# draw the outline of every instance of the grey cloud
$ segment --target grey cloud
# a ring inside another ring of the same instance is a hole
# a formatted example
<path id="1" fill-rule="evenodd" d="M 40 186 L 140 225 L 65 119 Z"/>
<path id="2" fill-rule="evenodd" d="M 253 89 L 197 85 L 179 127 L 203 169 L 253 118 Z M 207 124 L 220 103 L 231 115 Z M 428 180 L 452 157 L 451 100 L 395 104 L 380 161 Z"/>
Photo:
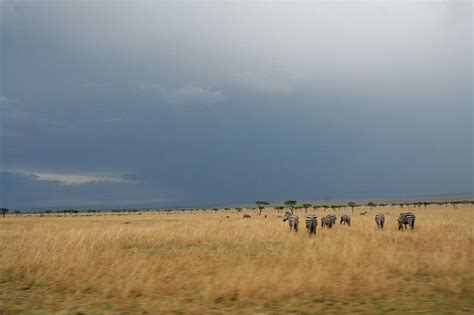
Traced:
<path id="1" fill-rule="evenodd" d="M 19 102 L 18 101 L 17 99 L 12 99 L 4 95 L 0 95 L 0 105 L 4 106 L 8 105 L 12 105 Z"/>
<path id="2" fill-rule="evenodd" d="M 155 186 L 145 185 L 138 183 L 103 181 L 93 181 L 77 185 L 65 185 L 58 181 L 54 180 L 41 180 L 39 176 L 31 173 L 25 174 L 17 172 L 8 172 L 0 171 L 0 182 L 2 189 L 0 192 L 0 201 L 4 207 L 16 209 L 33 209 L 54 207 L 59 208 L 68 208 L 72 207 L 87 208 L 104 207 L 108 208 L 112 207 L 116 208 L 134 206 L 143 207 L 147 206 L 161 207 L 175 204 L 172 196 L 165 189 Z M 28 198 L 25 198 L 24 191 L 28 191 Z"/>
<path id="3" fill-rule="evenodd" d="M 196 86 L 190 86 L 190 85 L 177 88 L 165 88 L 158 84 L 153 84 L 151 85 L 142 85 L 140 88 L 144 95 L 149 98 L 154 98 L 167 104 L 176 105 L 188 105 L 192 104 L 205 105 L 211 105 L 227 101 L 227 99 L 221 90 L 211 90 Z"/>
<path id="4" fill-rule="evenodd" d="M 104 119 L 104 123 L 119 123 L 123 120 L 120 118 L 107 118 L 109 119 Z"/>
<path id="5" fill-rule="evenodd" d="M 241 83 L 243 87 L 259 92 L 264 93 L 283 93 L 285 94 L 293 92 L 294 88 L 292 83 L 290 82 L 291 78 L 291 74 L 287 73 L 282 73 L 284 74 L 274 72 L 270 73 L 246 71 L 248 72 L 243 72 L 236 75 L 237 81 Z"/>
<path id="6" fill-rule="evenodd" d="M 140 182 L 130 178 L 129 172 L 103 172 L 99 171 L 89 172 L 63 172 L 59 173 L 55 172 L 38 170 L 26 169 L 19 167 L 8 167 L 2 166 L 0 171 L 16 174 L 33 178 L 39 181 L 47 181 L 56 182 L 62 185 L 77 185 L 98 182 L 123 183 L 132 184 L 136 184 Z"/>

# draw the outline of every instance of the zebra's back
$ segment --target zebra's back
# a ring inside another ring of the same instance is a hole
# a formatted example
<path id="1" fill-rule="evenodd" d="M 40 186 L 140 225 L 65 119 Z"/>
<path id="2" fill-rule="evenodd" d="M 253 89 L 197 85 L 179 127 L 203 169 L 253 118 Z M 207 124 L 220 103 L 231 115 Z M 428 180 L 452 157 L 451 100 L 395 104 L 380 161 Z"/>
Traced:
<path id="1" fill-rule="evenodd" d="M 296 232 L 298 231 L 299 221 L 299 217 L 295 215 L 292 215 L 289 219 L 290 230 L 294 230 Z"/>
<path id="2" fill-rule="evenodd" d="M 289 212 L 286 212 L 283 218 L 283 220 L 284 222 L 288 220 L 290 231 L 293 231 L 298 232 L 299 218 L 297 215 L 293 215 Z"/>
<path id="3" fill-rule="evenodd" d="M 345 214 L 344 213 L 341 217 L 340 224 L 344 224 L 345 225 L 347 224 L 349 227 L 351 224 L 351 219 L 349 215 Z"/>
<path id="4" fill-rule="evenodd" d="M 416 218 L 414 214 L 409 212 L 410 213 L 401 213 L 398 219 L 399 230 L 404 228 L 402 227 L 405 226 L 405 230 L 408 224 L 413 230 L 415 222 L 415 218 Z"/>
<path id="5" fill-rule="evenodd" d="M 321 225 L 322 227 L 327 226 L 329 228 L 331 228 L 335 221 L 334 217 L 336 217 L 333 215 L 327 215 L 321 219 Z"/>
<path id="6" fill-rule="evenodd" d="M 317 222 L 317 216 L 313 215 L 307 215 L 306 218 L 305 223 L 306 221 L 306 227 L 310 235 L 315 234 L 316 234 Z"/>
<path id="7" fill-rule="evenodd" d="M 385 217 L 383 213 L 377 213 L 375 217 L 375 221 L 376 223 L 378 228 L 382 228 L 383 230 L 385 219 Z"/>

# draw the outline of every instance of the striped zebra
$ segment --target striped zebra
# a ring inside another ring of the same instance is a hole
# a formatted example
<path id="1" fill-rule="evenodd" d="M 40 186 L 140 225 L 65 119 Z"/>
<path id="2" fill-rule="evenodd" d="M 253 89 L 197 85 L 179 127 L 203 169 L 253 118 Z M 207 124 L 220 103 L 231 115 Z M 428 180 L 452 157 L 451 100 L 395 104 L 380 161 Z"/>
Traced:
<path id="1" fill-rule="evenodd" d="M 290 230 L 291 231 L 295 230 L 293 231 L 298 232 L 299 218 L 297 215 L 293 215 L 289 212 L 286 212 L 284 216 L 283 217 L 283 222 L 287 221 L 288 219 Z"/>
<path id="2" fill-rule="evenodd" d="M 322 218 L 321 221 L 321 227 L 328 226 L 326 227 L 330 228 L 335 224 L 337 217 L 336 219 L 336 215 L 332 214 L 328 214 L 328 215 Z"/>
<path id="3" fill-rule="evenodd" d="M 412 228 L 410 229 L 414 229 L 415 219 L 415 215 L 412 213 L 401 213 L 398 219 L 398 228 L 399 230 L 403 230 L 403 226 L 404 226 L 406 230 L 407 226 L 408 225 Z"/>
<path id="4" fill-rule="evenodd" d="M 340 224 L 342 224 L 346 225 L 351 226 L 351 219 L 349 215 L 345 214 L 344 213 L 341 217 L 340 222 Z"/>
<path id="5" fill-rule="evenodd" d="M 315 215 L 307 215 L 306 218 L 305 223 L 306 221 L 306 227 L 310 236 L 313 234 L 316 234 L 317 224 L 317 216 Z"/>
<path id="6" fill-rule="evenodd" d="M 377 225 L 377 227 L 383 229 L 385 220 L 385 217 L 383 213 L 377 213 L 375 217 L 375 221 Z"/>

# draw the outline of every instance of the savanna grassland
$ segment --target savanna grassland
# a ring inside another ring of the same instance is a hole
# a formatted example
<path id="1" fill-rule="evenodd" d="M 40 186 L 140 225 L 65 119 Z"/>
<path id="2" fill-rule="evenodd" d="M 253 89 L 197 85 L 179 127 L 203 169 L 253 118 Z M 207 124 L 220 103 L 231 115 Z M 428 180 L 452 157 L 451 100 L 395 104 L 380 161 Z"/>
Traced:
<path id="1" fill-rule="evenodd" d="M 111 213 L 96 215 L 7 216 L 0 221 L 0 313 L 224 313 L 354 313 L 383 313 L 398 314 L 406 312 L 472 314 L 474 310 L 474 205 L 447 206 L 435 206 L 409 208 L 417 217 L 414 231 L 398 231 L 396 222 L 399 212 L 408 210 L 390 206 L 380 208 L 386 215 L 386 228 L 378 231 L 373 218 L 378 209 L 367 209 L 367 215 L 360 215 L 364 208 L 356 208 L 353 215 L 350 208 L 337 210 L 335 214 L 352 214 L 352 227 L 336 226 L 331 229 L 318 228 L 316 237 L 309 238 L 302 222 L 298 233 L 291 233 L 275 209 L 267 209 L 259 218 L 254 211 L 201 211 L 153 212 L 120 215 Z M 309 214 L 316 212 L 319 218 L 333 210 L 310 210 Z M 252 219 L 241 219 L 244 213 L 252 214 Z M 304 210 L 297 211 L 303 222 Z"/>

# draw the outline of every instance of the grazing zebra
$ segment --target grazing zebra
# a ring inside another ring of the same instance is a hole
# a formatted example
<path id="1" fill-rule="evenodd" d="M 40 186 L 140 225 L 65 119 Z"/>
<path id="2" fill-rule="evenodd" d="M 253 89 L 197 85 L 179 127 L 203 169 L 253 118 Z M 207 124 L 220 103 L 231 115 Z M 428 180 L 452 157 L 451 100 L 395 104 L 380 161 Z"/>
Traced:
<path id="1" fill-rule="evenodd" d="M 315 215 L 309 215 L 307 216 L 306 217 L 306 227 L 310 236 L 313 234 L 316 234 L 317 224 L 317 216 Z"/>
<path id="2" fill-rule="evenodd" d="M 407 226 L 408 225 L 412 228 L 410 229 L 414 229 L 415 219 L 415 215 L 412 213 L 401 213 L 398 219 L 398 226 L 399 230 L 403 230 L 403 226 L 404 224 L 406 230 Z"/>
<path id="3" fill-rule="evenodd" d="M 283 218 L 283 222 L 287 221 L 288 219 L 290 230 L 291 231 L 295 230 L 293 231 L 297 232 L 298 230 L 299 221 L 299 217 L 295 215 L 293 215 L 289 212 L 286 212 Z"/>
<path id="4" fill-rule="evenodd" d="M 332 214 L 328 214 L 327 216 L 323 217 L 321 221 L 321 225 L 322 227 L 327 226 L 329 228 L 331 228 L 336 221 L 336 215 Z"/>
<path id="5" fill-rule="evenodd" d="M 346 225 L 346 223 L 349 227 L 351 224 L 351 219 L 349 215 L 345 214 L 344 214 L 341 216 L 340 223 L 341 224 L 345 223 L 343 224 Z"/>
<path id="6" fill-rule="evenodd" d="M 385 220 L 385 217 L 383 213 L 377 213 L 375 217 L 375 221 L 377 225 L 377 227 L 383 229 Z"/>
<path id="7" fill-rule="evenodd" d="M 252 217 L 248 214 L 244 214 L 243 217 L 245 219 L 249 219 Z"/>

